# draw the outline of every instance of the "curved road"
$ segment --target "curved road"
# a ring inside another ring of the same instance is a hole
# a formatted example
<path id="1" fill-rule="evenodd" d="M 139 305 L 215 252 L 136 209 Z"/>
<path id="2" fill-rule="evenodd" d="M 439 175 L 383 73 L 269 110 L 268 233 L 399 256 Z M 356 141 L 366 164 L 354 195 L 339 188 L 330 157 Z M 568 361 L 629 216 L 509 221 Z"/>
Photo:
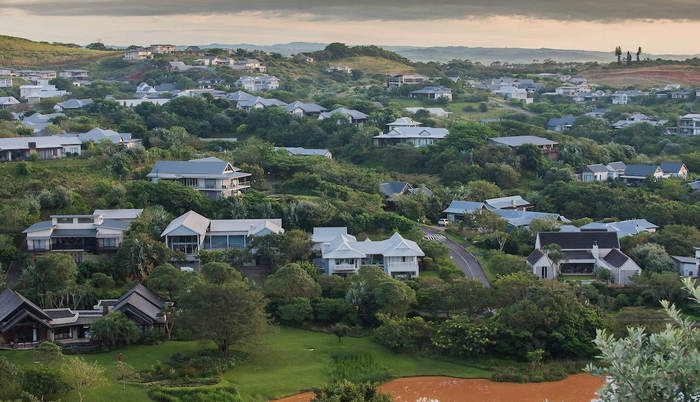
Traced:
<path id="1" fill-rule="evenodd" d="M 485 287 L 491 287 L 481 266 L 477 259 L 463 247 L 448 238 L 444 237 L 436 241 L 438 241 L 448 246 L 450 256 L 457 265 L 465 274 L 466 278 L 473 278 L 477 279 L 483 283 Z M 424 235 L 434 235 L 441 234 L 441 229 L 423 226 L 422 228 Z"/>

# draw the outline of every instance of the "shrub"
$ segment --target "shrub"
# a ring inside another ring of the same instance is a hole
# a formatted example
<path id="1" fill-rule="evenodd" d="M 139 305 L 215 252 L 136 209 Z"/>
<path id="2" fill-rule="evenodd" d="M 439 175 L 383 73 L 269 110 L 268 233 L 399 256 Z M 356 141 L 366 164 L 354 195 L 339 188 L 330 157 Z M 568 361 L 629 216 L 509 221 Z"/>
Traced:
<path id="1" fill-rule="evenodd" d="M 334 323 L 343 323 L 349 325 L 354 325 L 359 323 L 359 319 L 356 310 L 352 304 L 348 303 L 343 299 L 324 298 L 313 303 L 314 313 L 315 316 L 318 321 L 329 324 Z"/>
<path id="2" fill-rule="evenodd" d="M 52 400 L 54 396 L 64 393 L 68 390 L 68 384 L 66 384 L 58 371 L 42 365 L 41 366 L 29 367 L 24 368 L 22 372 L 22 389 L 38 398 L 45 400 Z"/>
<path id="3" fill-rule="evenodd" d="M 369 353 L 361 354 L 349 353 L 345 353 L 331 356 L 331 376 L 335 382 L 345 380 L 355 383 L 373 382 L 382 383 L 393 377 L 391 372 L 385 367 L 376 362 Z"/>

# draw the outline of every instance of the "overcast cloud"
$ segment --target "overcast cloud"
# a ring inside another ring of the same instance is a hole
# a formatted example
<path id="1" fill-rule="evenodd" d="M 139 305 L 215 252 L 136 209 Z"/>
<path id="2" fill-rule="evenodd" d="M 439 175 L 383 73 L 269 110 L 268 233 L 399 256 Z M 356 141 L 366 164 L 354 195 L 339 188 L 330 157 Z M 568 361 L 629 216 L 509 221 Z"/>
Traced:
<path id="1" fill-rule="evenodd" d="M 36 15 L 55 16 L 142 16 L 236 14 L 246 12 L 259 12 L 272 16 L 302 15 L 309 20 L 333 19 L 338 20 L 380 20 L 393 21 L 431 19 L 464 19 L 497 16 L 517 16 L 568 21 L 593 21 L 611 23 L 623 20 L 685 20 L 700 21 L 700 0 L 431 0 L 205 0 L 0 0 L 0 11 L 19 10 Z"/>

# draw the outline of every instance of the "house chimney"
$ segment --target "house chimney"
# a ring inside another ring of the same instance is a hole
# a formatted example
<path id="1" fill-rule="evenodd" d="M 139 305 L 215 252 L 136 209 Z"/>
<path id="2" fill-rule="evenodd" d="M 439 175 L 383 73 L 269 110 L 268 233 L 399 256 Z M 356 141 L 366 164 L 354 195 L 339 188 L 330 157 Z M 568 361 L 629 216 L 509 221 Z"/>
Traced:
<path id="1" fill-rule="evenodd" d="M 598 252 L 599 252 L 597 241 L 594 241 L 592 247 L 592 251 L 594 258 L 597 258 L 599 256 Z"/>
<path id="2" fill-rule="evenodd" d="M 104 300 L 102 303 L 102 316 L 104 316 L 108 315 L 109 311 L 109 307 L 107 303 Z"/>
<path id="3" fill-rule="evenodd" d="M 516 206 L 516 200 L 514 197 L 512 200 L 512 205 L 515 206 Z"/>

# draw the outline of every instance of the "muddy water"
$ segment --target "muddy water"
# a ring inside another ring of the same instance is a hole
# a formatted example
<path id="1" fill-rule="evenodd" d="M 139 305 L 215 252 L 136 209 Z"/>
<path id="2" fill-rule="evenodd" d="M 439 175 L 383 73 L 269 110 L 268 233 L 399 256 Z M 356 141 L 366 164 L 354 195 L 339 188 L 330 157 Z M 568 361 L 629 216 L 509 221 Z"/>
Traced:
<path id="1" fill-rule="evenodd" d="M 459 379 L 447 377 L 410 377 L 394 380 L 379 387 L 384 392 L 392 394 L 396 402 L 543 402 L 547 400 L 554 402 L 589 402 L 596 398 L 595 392 L 604 384 L 602 379 L 584 374 L 573 375 L 562 381 L 554 382 L 521 384 L 492 382 L 488 380 L 476 379 Z M 276 402 L 309 402 L 312 396 L 311 392 L 282 399 Z"/>

